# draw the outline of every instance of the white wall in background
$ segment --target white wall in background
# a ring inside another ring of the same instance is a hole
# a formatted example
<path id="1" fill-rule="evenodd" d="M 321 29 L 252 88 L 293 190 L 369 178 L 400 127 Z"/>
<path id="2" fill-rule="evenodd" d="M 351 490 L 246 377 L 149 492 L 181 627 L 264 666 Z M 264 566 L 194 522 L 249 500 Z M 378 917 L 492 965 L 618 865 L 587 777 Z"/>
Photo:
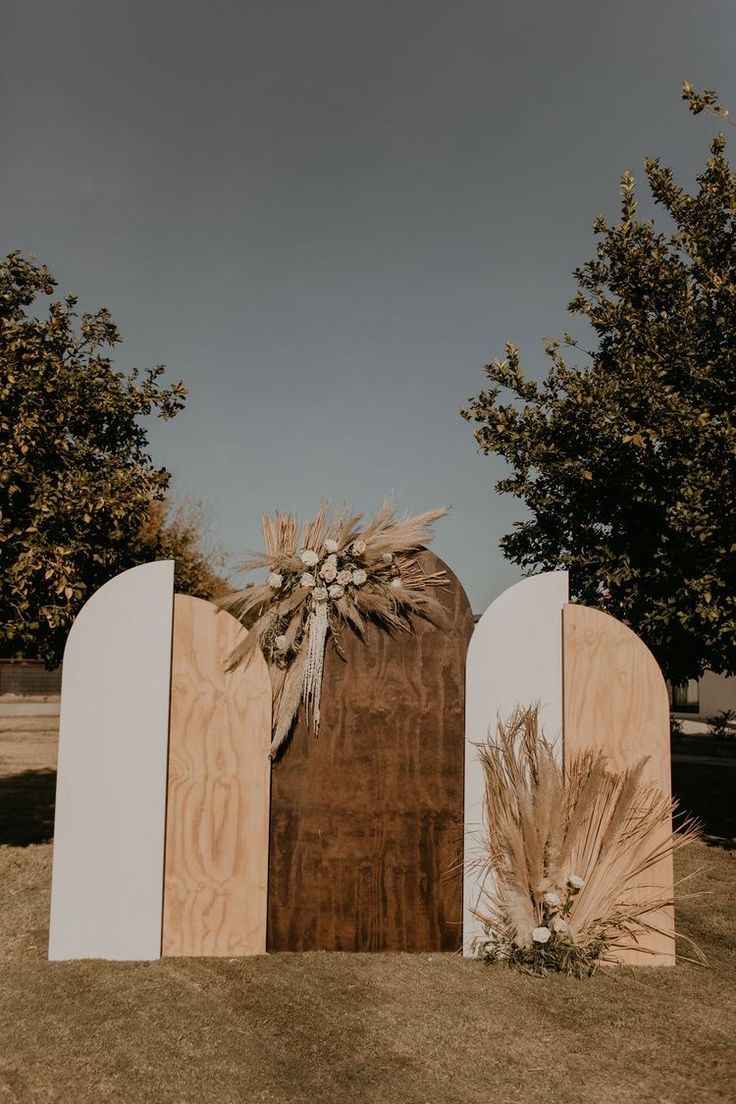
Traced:
<path id="1" fill-rule="evenodd" d="M 701 679 L 699 685 L 699 715 L 706 718 L 716 715 L 718 712 L 731 709 L 736 710 L 736 677 L 730 677 L 706 670 Z"/>

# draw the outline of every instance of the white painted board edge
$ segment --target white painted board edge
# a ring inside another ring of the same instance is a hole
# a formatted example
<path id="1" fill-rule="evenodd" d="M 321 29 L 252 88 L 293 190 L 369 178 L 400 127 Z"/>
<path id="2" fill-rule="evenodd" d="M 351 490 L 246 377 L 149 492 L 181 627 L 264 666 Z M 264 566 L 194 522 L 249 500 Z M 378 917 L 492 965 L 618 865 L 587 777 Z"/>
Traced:
<path id="1" fill-rule="evenodd" d="M 174 574 L 174 561 L 163 561 L 137 566 L 113 578 L 89 599 L 73 624 L 64 653 L 52 881 L 49 954 L 51 960 L 90 958 L 121 960 L 143 960 L 160 958 L 161 946 L 164 850 Z"/>
<path id="2" fill-rule="evenodd" d="M 479 853 L 484 827 L 483 807 L 484 780 L 476 746 L 494 732 L 498 718 L 507 719 L 516 707 L 539 703 L 541 728 L 562 757 L 562 608 L 568 600 L 568 572 L 548 572 L 523 579 L 502 593 L 487 609 L 476 625 L 468 650 L 466 673 L 465 783 L 464 829 L 463 946 L 465 956 L 472 954 L 472 941 L 484 933 L 473 912 L 483 891 L 492 889 L 474 863 Z"/>

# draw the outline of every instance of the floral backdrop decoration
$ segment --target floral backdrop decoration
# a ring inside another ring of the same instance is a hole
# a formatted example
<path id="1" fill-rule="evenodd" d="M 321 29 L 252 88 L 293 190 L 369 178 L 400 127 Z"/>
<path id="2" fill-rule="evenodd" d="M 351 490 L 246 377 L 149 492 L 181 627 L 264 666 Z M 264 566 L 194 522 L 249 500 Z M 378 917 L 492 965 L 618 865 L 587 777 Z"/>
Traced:
<path id="1" fill-rule="evenodd" d="M 490 736 L 477 747 L 485 776 L 485 828 L 478 855 L 469 862 L 481 875 L 482 893 L 475 911 L 486 933 L 476 941 L 475 950 L 487 963 L 503 963 L 540 977 L 557 970 L 578 977 L 588 976 L 624 948 L 648 949 L 643 937 L 652 931 L 663 937 L 661 951 L 672 949 L 677 934 L 662 911 L 672 906 L 671 892 L 657 883 L 657 863 L 701 837 L 700 824 L 686 815 L 672 828 L 677 802 L 643 779 L 646 758 L 627 770 L 614 770 L 600 750 L 583 750 L 573 755 L 563 771 L 550 744 L 538 730 L 538 708 L 518 708 L 506 724 L 499 718 L 495 740 Z M 703 955 L 693 943 L 691 961 L 704 962 Z"/>
<path id="2" fill-rule="evenodd" d="M 432 524 L 447 513 L 447 506 L 414 517 L 396 518 L 397 502 L 388 498 L 368 524 L 361 528 L 362 516 L 323 501 L 314 517 L 300 528 L 296 515 L 279 513 L 261 518 L 265 552 L 240 565 L 239 570 L 267 569 L 267 578 L 262 583 L 249 585 L 220 602 L 250 630 L 247 637 L 230 658 L 231 669 L 245 662 L 260 646 L 270 671 L 273 696 L 273 734 L 271 754 L 275 754 L 287 739 L 302 700 L 311 730 L 316 733 L 320 723 L 320 701 L 325 648 L 329 637 L 340 652 L 340 634 L 346 626 L 364 639 L 367 623 L 375 623 L 387 630 L 411 630 L 415 615 L 434 621 L 441 619 L 442 607 L 433 591 L 447 584 L 446 572 L 425 573 L 416 554 L 433 539 Z"/>

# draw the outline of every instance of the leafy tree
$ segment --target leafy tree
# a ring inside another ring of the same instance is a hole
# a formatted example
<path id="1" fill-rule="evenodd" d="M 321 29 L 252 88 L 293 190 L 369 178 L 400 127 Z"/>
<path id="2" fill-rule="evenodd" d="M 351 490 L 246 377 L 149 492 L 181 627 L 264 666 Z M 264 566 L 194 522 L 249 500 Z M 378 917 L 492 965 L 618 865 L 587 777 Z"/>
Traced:
<path id="1" fill-rule="evenodd" d="M 223 597 L 231 588 L 223 573 L 226 559 L 220 547 L 212 540 L 209 520 L 204 506 L 200 501 L 189 500 L 176 504 L 168 497 L 151 502 L 134 543 L 135 562 L 142 563 L 160 559 L 175 559 L 175 585 L 177 592 L 188 594 L 205 599 Z"/>
<path id="2" fill-rule="evenodd" d="M 114 371 L 107 351 L 122 339 L 106 308 L 77 316 L 75 296 L 51 301 L 46 312 L 36 301 L 40 295 L 52 295 L 56 282 L 48 269 L 13 251 L 0 265 L 0 648 L 4 653 L 35 655 L 52 664 L 59 661 L 70 622 L 87 596 L 113 575 L 135 563 L 134 544 L 152 502 L 163 495 L 170 479 L 168 471 L 154 467 L 148 454 L 147 432 L 138 419 L 155 411 L 160 418 L 170 419 L 183 407 L 186 390 L 181 382 L 165 388 L 158 381 L 165 368 L 159 365 L 140 374 Z"/>
<path id="3" fill-rule="evenodd" d="M 717 134 L 693 195 L 676 183 L 672 170 L 649 158 L 644 167 L 653 199 L 668 215 L 673 228 L 665 234 L 651 220 L 638 220 L 633 177 L 625 173 L 621 183 L 621 217 L 614 226 L 601 216 L 593 224 L 598 240 L 595 258 L 575 271 L 577 290 L 568 310 L 588 320 L 597 340 L 588 352 L 569 333 L 545 346 L 551 365 L 540 383 L 523 374 L 517 348 L 507 343 L 505 358 L 485 367 L 491 386 L 474 397 L 462 415 L 476 424 L 475 435 L 482 451 L 506 459 L 510 470 L 496 488 L 520 498 L 529 513 L 500 543 L 507 557 L 531 571 L 568 568 L 574 598 L 608 611 L 635 629 L 651 648 L 667 676 L 675 682 L 699 676 L 705 668 L 736 674 L 736 177 L 726 157 L 724 135 Z M 728 119 L 713 91 L 699 95 L 686 83 L 682 93 L 694 115 L 704 111 Z"/>

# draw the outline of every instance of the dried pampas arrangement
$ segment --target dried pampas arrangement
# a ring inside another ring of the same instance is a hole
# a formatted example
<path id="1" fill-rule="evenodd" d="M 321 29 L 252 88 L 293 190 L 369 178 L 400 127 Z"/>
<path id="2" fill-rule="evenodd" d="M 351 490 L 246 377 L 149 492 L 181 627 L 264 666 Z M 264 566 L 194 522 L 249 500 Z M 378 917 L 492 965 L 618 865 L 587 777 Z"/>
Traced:
<path id="1" fill-rule="evenodd" d="M 249 629 L 248 637 L 230 659 L 231 669 L 247 661 L 258 647 L 263 651 L 271 676 L 273 696 L 273 735 L 271 754 L 275 756 L 288 737 L 302 701 L 312 730 L 318 732 L 324 653 L 329 638 L 336 642 L 343 625 L 364 637 L 368 623 L 375 623 L 387 630 L 411 630 L 413 616 L 439 620 L 443 609 L 433 591 L 447 583 L 446 572 L 425 573 L 415 554 L 433 539 L 432 525 L 448 512 L 446 507 L 413 517 L 396 519 L 397 502 L 387 498 L 372 520 L 361 529 L 362 516 L 345 509 L 334 509 L 327 500 L 321 504 L 315 516 L 301 527 L 295 514 L 277 514 L 261 518 L 265 552 L 240 565 L 239 570 L 267 569 L 266 582 L 249 585 L 219 603 Z"/>
<path id="2" fill-rule="evenodd" d="M 673 800 L 641 780 L 646 758 L 628 771 L 610 770 L 603 752 L 587 751 L 574 756 L 563 775 L 552 748 L 538 732 L 538 710 L 518 709 L 507 723 L 498 722 L 497 739 L 478 746 L 485 777 L 485 834 L 481 855 L 474 863 L 482 868 L 483 894 L 475 910 L 486 936 L 476 941 L 475 951 L 488 962 L 504 962 L 536 975 L 559 970 L 579 977 L 592 974 L 600 963 L 614 960 L 615 949 L 634 945 L 648 929 L 663 933 L 654 916 L 674 903 L 654 881 L 642 891 L 642 874 L 651 872 L 662 858 L 700 838 L 700 827 L 690 818 L 672 830 Z M 663 932 L 674 942 L 675 931 Z M 697 961 L 705 961 L 696 947 Z"/>

